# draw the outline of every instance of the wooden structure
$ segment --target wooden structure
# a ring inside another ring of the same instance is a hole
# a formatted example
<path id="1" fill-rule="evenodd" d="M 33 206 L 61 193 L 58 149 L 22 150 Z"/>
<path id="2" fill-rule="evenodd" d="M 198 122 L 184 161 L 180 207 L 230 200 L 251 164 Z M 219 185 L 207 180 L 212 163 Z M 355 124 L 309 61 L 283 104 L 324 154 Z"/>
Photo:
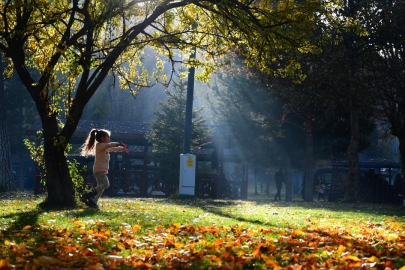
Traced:
<path id="1" fill-rule="evenodd" d="M 87 158 L 79 156 L 78 151 L 78 147 L 83 144 L 90 130 L 94 128 L 101 129 L 106 129 L 111 131 L 111 141 L 122 141 L 129 145 L 130 154 L 119 153 L 111 153 L 110 167 L 109 174 L 110 186 L 103 194 L 113 197 L 120 196 L 152 197 L 157 196 L 167 196 L 175 192 L 174 188 L 167 185 L 155 177 L 155 172 L 156 164 L 149 159 L 149 153 L 153 147 L 146 138 L 146 134 L 150 133 L 150 123 L 138 122 L 100 121 L 81 120 L 70 142 L 74 146 L 71 154 L 67 158 L 77 160 L 84 166 L 86 164 L 88 169 L 84 176 L 85 183 L 96 184 L 92 171 L 94 157 Z M 230 148 L 231 144 L 228 130 L 221 126 L 211 126 L 213 133 L 208 142 L 203 148 L 195 153 L 197 157 L 197 162 L 210 162 L 214 172 L 210 174 L 196 174 L 196 196 L 204 197 L 217 198 L 225 197 L 247 199 L 247 177 L 238 187 L 238 191 L 231 195 L 224 193 L 224 187 L 232 185 L 237 186 L 225 179 L 221 178 L 223 161 L 241 163 L 242 159 L 235 155 L 224 154 L 224 150 Z M 41 128 L 40 123 L 36 123 L 27 131 L 27 135 L 34 136 Z M 37 169 L 34 191 L 38 194 L 40 185 L 39 183 L 40 175 Z M 247 164 L 244 168 L 247 172 Z"/>
<path id="2" fill-rule="evenodd" d="M 402 182 L 402 178 L 396 181 L 396 176 L 401 175 L 401 165 L 397 162 L 391 160 L 375 159 L 361 159 L 359 164 L 360 170 L 360 191 L 366 202 L 379 204 L 383 203 L 392 204 L 402 204 L 404 200 Z M 348 169 L 348 161 L 338 161 L 330 164 L 332 169 L 328 172 L 332 174 L 331 191 L 333 196 L 337 197 L 342 196 L 339 186 L 346 176 Z M 398 188 L 399 184 L 402 188 Z M 322 178 L 318 180 L 323 180 Z"/>

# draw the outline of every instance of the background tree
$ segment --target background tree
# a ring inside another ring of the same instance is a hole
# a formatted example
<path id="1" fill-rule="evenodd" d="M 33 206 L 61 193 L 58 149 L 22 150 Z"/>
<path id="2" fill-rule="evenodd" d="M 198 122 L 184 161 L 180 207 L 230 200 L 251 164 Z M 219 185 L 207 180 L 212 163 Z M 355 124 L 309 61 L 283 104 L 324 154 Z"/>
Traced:
<path id="1" fill-rule="evenodd" d="M 294 126 L 282 124 L 283 107 L 286 101 L 272 93 L 271 89 L 266 83 L 263 76 L 242 64 L 243 57 L 232 55 L 228 55 L 232 62 L 232 66 L 225 67 L 216 73 L 210 84 L 214 95 L 208 98 L 212 104 L 212 108 L 215 113 L 216 117 L 215 121 L 230 127 L 237 146 L 241 148 L 244 160 L 248 161 L 257 171 L 257 168 L 270 168 L 279 167 L 283 168 L 286 175 L 287 188 L 286 199 L 288 200 L 292 199 L 292 177 L 289 177 L 289 170 L 293 168 L 297 169 L 302 167 L 302 152 L 303 148 L 302 133 Z"/>
<path id="2" fill-rule="evenodd" d="M 351 136 L 350 143 L 347 149 L 347 153 L 349 164 L 349 169 L 345 194 L 345 201 L 354 201 L 358 199 L 360 166 L 359 165 L 359 151 L 361 134 L 360 129 L 360 116 L 369 109 L 372 108 L 372 86 L 370 78 L 370 60 L 373 54 L 373 47 L 366 28 L 367 23 L 371 15 L 379 12 L 374 3 L 379 1 L 351 0 L 344 0 L 332 3 L 328 6 L 329 10 L 324 19 L 318 21 L 322 30 L 323 42 L 330 53 L 332 49 L 331 58 L 326 66 L 325 71 L 329 74 L 333 74 L 331 89 L 340 93 L 338 99 L 343 102 L 338 106 L 347 104 L 350 115 Z"/>
<path id="3" fill-rule="evenodd" d="M 0 53 L 0 96 L 3 97 L 0 101 L 0 191 L 7 191 L 11 190 L 15 188 L 14 179 L 11 163 L 11 151 L 9 137 L 7 122 L 6 103 L 5 94 L 4 72 L 4 63 L 1 51 Z"/>
<path id="4" fill-rule="evenodd" d="M 158 179 L 162 181 L 166 186 L 178 188 L 179 181 L 180 161 L 180 154 L 183 153 L 183 144 L 185 121 L 186 100 L 187 90 L 187 80 L 180 78 L 177 80 L 173 81 L 172 90 L 166 90 L 168 97 L 164 102 L 159 102 L 160 106 L 160 110 L 154 112 L 155 116 L 151 124 L 151 132 L 146 138 L 153 144 L 152 159 L 159 164 L 156 171 Z M 205 119 L 199 116 L 201 110 L 194 110 L 192 116 L 191 151 L 199 149 L 208 142 L 207 140 L 211 133 L 209 127 L 205 125 Z M 169 188 L 169 192 L 173 190 Z"/>
<path id="5" fill-rule="evenodd" d="M 399 142 L 399 146 L 400 160 L 402 168 L 402 175 L 405 171 L 405 72 L 405 30 L 403 26 L 405 22 L 404 14 L 405 10 L 405 3 L 402 1 L 381 1 L 377 3 L 378 13 L 370 17 L 367 29 L 370 34 L 370 38 L 373 42 L 375 54 L 372 63 L 374 68 L 373 77 L 377 102 L 375 107 L 378 113 L 378 119 L 383 128 L 390 133 L 398 138 Z M 405 181 L 403 186 L 405 187 Z"/>
<path id="6" fill-rule="evenodd" d="M 260 2 L 201 0 L 167 1 L 153 1 L 147 2 L 116 0 L 92 0 L 76 1 L 59 0 L 17 1 L 8 0 L 0 2 L 0 49 L 10 62 L 9 73 L 14 69 L 34 101 L 42 124 L 44 140 L 44 154 L 46 173 L 47 202 L 54 207 L 70 207 L 75 205 L 75 195 L 65 156 L 65 150 L 77 126 L 86 105 L 110 71 L 118 74 L 122 87 L 128 87 L 136 95 L 138 87 L 153 84 L 160 80 L 159 73 L 163 68 L 164 60 L 158 59 L 156 71 L 149 75 L 142 67 L 140 58 L 145 47 L 152 46 L 174 64 L 174 48 L 187 55 L 195 47 L 207 57 L 188 64 L 206 67 L 199 78 L 206 78 L 216 64 L 211 61 L 213 57 L 223 54 L 232 46 L 240 47 L 248 60 L 267 68 L 268 62 L 278 60 L 274 55 L 277 50 L 298 52 L 303 51 L 310 52 L 312 48 L 304 39 L 311 26 L 314 12 L 319 8 L 318 1 L 306 1 L 302 4 L 287 0 L 278 2 L 276 7 L 267 5 L 267 1 Z M 297 68 L 293 60 L 289 61 L 284 57 L 277 72 L 281 72 L 286 67 L 292 74 Z M 39 71 L 40 77 L 36 81 L 28 67 L 32 67 Z M 60 117 L 66 117 L 66 122 L 62 128 L 57 124 Z M 198 17 L 198 29 L 191 29 Z"/>

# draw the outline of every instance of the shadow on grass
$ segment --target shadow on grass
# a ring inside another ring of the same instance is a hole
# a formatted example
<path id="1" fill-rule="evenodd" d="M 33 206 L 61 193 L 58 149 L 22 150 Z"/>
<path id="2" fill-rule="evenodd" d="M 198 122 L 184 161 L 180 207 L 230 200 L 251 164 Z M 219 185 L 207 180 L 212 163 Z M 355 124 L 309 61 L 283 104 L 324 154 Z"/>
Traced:
<path id="1" fill-rule="evenodd" d="M 243 222 L 248 222 L 256 224 L 262 224 L 265 222 L 254 218 L 248 218 L 226 213 L 221 209 L 241 205 L 252 204 L 252 208 L 255 205 L 263 206 L 264 205 L 270 208 L 296 208 L 304 210 L 310 209 L 313 210 L 324 210 L 336 212 L 342 212 L 346 214 L 351 214 L 356 215 L 361 213 L 373 215 L 381 217 L 384 216 L 396 216 L 403 219 L 405 218 L 405 207 L 396 205 L 360 203 L 345 203 L 321 201 L 307 202 L 295 200 L 291 202 L 282 201 L 278 202 L 275 202 L 269 198 L 264 200 L 263 198 L 256 200 L 225 200 L 203 199 L 196 198 L 183 200 L 179 199 L 168 199 L 157 201 L 163 204 L 169 204 L 183 206 L 197 207 L 207 212 L 223 217 L 229 218 Z M 265 225 L 271 225 L 273 224 L 267 223 Z"/>

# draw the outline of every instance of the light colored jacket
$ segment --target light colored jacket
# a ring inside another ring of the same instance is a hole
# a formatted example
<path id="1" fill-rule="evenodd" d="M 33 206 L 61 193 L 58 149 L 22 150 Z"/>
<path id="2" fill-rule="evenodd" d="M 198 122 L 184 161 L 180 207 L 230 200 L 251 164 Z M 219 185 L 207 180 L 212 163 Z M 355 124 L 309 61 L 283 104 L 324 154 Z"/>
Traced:
<path id="1" fill-rule="evenodd" d="M 95 149 L 95 160 L 93 168 L 93 173 L 102 172 L 108 172 L 109 168 L 110 155 L 109 152 L 116 151 L 122 151 L 125 149 L 124 148 L 120 146 L 119 147 L 117 142 L 104 143 L 100 143 L 96 142 Z"/>

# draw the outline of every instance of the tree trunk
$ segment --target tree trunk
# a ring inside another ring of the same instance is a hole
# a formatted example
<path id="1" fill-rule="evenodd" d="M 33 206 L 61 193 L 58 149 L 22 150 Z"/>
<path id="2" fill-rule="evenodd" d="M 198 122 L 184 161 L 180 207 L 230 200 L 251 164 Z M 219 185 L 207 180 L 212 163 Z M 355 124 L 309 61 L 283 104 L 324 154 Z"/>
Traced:
<path id="1" fill-rule="evenodd" d="M 6 118 L 6 111 L 4 99 L 5 94 L 4 91 L 4 80 L 3 76 L 4 70 L 4 65 L 2 61 L 3 59 L 1 52 L 0 55 L 0 191 L 7 191 L 15 189 L 13 172 L 11 162 L 11 153 Z"/>
<path id="2" fill-rule="evenodd" d="M 287 158 L 286 163 L 285 173 L 284 174 L 286 183 L 286 201 L 291 202 L 293 197 L 293 190 L 291 166 L 290 158 Z"/>
<path id="3" fill-rule="evenodd" d="M 18 175 L 18 181 L 19 189 L 22 191 L 24 191 L 24 156 L 20 153 L 18 153 L 18 165 L 19 163 L 17 175 Z"/>
<path id="4" fill-rule="evenodd" d="M 314 201 L 313 200 L 313 192 L 314 188 L 313 185 L 314 171 L 313 142 L 313 137 L 312 128 L 308 128 L 306 132 L 306 175 L 304 191 L 305 196 L 304 194 L 305 201 L 310 202 Z"/>
<path id="5" fill-rule="evenodd" d="M 257 166 L 255 166 L 254 169 L 254 179 L 255 189 L 255 193 L 253 194 L 257 195 L 259 194 L 258 192 L 257 183 L 258 173 Z"/>
<path id="6" fill-rule="evenodd" d="M 353 202 L 357 200 L 357 196 L 359 189 L 358 190 L 359 184 L 359 174 L 360 170 L 359 165 L 359 159 L 358 154 L 360 134 L 359 125 L 359 111 L 355 107 L 355 105 L 351 101 L 350 108 L 351 132 L 351 137 L 350 144 L 347 150 L 348 157 L 349 161 L 349 170 L 346 183 L 345 190 L 344 201 L 349 202 Z"/>
<path id="7" fill-rule="evenodd" d="M 392 127 L 392 134 L 398 138 L 399 143 L 399 147 L 400 159 L 402 171 L 402 179 L 403 183 L 402 184 L 403 190 L 401 190 L 401 194 L 405 194 L 405 179 L 404 175 L 405 171 L 405 132 L 404 119 L 403 121 L 402 119 L 397 122 L 399 123 L 394 123 Z"/>
<path id="8" fill-rule="evenodd" d="M 53 116 L 42 118 L 42 124 L 44 140 L 44 157 L 46 172 L 46 186 L 48 197 L 45 203 L 46 206 L 59 208 L 64 207 L 75 207 L 75 193 L 72 180 L 69 171 L 65 154 L 66 144 L 57 140 L 58 136 L 58 128 L 56 116 Z"/>

